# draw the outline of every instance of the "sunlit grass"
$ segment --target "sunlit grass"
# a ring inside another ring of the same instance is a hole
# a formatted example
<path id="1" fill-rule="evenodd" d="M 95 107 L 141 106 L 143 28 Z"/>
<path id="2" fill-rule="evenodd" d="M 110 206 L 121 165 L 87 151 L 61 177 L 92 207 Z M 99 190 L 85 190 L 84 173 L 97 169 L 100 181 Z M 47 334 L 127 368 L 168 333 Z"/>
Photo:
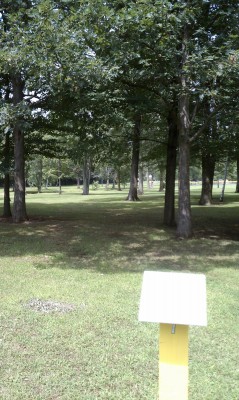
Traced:
<path id="1" fill-rule="evenodd" d="M 206 207 L 197 206 L 201 188 L 192 186 L 194 237 L 187 241 L 176 240 L 174 229 L 167 229 L 162 224 L 164 194 L 158 192 L 156 187 L 142 196 L 141 201 L 136 203 L 125 202 L 127 188 L 122 192 L 99 190 L 91 192 L 90 196 L 81 196 L 81 190 L 74 188 L 64 188 L 60 196 L 53 187 L 40 194 L 27 194 L 28 222 L 19 225 L 1 221 L 0 226 L 1 257 L 0 261 L 1 279 L 0 283 L 1 347 L 0 398 L 4 400 L 46 400 L 59 399 L 63 400 L 134 399 L 156 400 L 158 388 L 158 324 L 139 323 L 137 317 L 143 270 L 169 270 L 206 273 L 207 279 L 208 315 L 208 328 L 190 327 L 190 400 L 238 400 L 237 382 L 239 377 L 237 344 L 238 338 L 238 270 L 239 258 L 238 195 L 234 193 L 235 187 L 229 186 L 225 192 L 225 203 Z M 75 305 L 77 310 L 67 313 L 39 313 L 24 306 L 31 299 L 53 300 Z"/>

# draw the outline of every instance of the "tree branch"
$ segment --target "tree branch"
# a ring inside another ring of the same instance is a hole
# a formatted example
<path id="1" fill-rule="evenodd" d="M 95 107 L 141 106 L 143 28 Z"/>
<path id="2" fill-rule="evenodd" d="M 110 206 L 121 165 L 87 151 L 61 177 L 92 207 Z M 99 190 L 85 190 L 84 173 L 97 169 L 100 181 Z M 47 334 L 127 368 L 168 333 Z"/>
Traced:
<path id="1" fill-rule="evenodd" d="M 198 130 L 189 140 L 190 143 L 192 143 L 197 137 L 201 135 L 206 128 L 210 122 L 217 114 L 220 111 L 224 108 L 224 106 L 220 106 L 222 107 L 219 107 L 212 112 L 210 114 L 207 118 L 204 123 Z"/>

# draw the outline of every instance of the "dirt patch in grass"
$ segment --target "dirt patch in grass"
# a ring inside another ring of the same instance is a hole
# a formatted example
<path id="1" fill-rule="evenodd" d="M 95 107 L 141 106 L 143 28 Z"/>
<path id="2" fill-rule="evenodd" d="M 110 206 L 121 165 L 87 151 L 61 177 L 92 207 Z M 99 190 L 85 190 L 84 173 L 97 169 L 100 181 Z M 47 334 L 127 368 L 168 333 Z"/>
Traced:
<path id="1" fill-rule="evenodd" d="M 47 313 L 64 313 L 74 311 L 76 308 L 76 306 L 72 304 L 50 300 L 34 299 L 30 299 L 27 303 L 23 304 L 23 306 L 32 310 L 36 312 Z"/>

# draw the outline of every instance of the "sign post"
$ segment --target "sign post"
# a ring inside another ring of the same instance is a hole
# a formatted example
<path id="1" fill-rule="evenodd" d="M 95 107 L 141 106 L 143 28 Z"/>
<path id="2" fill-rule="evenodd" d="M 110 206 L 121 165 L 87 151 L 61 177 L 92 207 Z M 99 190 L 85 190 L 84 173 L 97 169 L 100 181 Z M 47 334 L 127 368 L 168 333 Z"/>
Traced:
<path id="1" fill-rule="evenodd" d="M 188 400 L 188 339 L 189 325 L 194 325 L 207 326 L 206 297 L 206 279 L 204 275 L 187 273 L 145 271 L 144 274 L 140 301 L 139 316 L 139 321 L 160 323 L 159 350 L 159 400 Z"/>

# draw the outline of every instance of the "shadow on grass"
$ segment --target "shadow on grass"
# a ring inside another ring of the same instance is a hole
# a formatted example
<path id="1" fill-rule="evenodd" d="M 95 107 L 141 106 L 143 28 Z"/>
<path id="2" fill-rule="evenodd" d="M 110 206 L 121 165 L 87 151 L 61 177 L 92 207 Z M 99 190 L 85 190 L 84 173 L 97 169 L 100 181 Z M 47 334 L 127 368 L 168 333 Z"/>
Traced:
<path id="1" fill-rule="evenodd" d="M 103 273 L 137 273 L 147 270 L 167 269 L 174 270 L 188 270 L 198 272 L 203 272 L 216 268 L 238 268 L 239 258 L 239 224 L 235 222 L 235 209 L 216 206 L 207 208 L 197 207 L 193 208 L 194 234 L 193 239 L 182 241 L 175 238 L 175 229 L 166 228 L 162 225 L 163 213 L 162 202 L 150 196 L 147 201 L 134 203 L 124 202 L 117 203 L 110 201 L 106 204 L 105 199 L 96 202 L 43 204 L 39 203 L 30 203 L 28 209 L 30 220 L 19 225 L 2 221 L 0 225 L 1 258 L 14 257 L 12 258 L 30 257 L 34 267 L 39 269 L 60 268 L 86 269 Z"/>

